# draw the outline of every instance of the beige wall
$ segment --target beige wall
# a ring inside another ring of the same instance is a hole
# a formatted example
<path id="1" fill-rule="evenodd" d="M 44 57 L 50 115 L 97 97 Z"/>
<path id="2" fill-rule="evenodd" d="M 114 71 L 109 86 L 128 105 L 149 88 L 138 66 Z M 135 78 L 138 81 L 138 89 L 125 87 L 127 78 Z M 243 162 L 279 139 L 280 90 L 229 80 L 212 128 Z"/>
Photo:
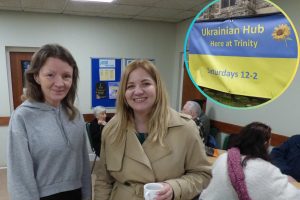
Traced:
<path id="1" fill-rule="evenodd" d="M 78 64 L 80 72 L 80 78 L 77 105 L 82 113 L 91 113 L 91 64 L 90 57 L 96 57 L 139 58 L 153 58 L 155 61 L 167 86 L 171 101 L 171 106 L 176 107 L 177 100 L 177 90 L 172 87 L 179 82 L 173 78 L 179 74 L 174 70 L 174 64 L 176 36 L 176 25 L 171 23 L 114 19 L 91 17 L 72 16 L 56 14 L 44 14 L 0 11 L 0 89 L 1 93 L 0 98 L 0 116 L 10 116 L 12 109 L 10 100 L 11 90 L 11 83 L 9 77 L 9 64 L 6 55 L 6 48 L 11 47 L 39 47 L 46 43 L 59 43 L 68 48 L 72 53 Z M 0 127 L 0 166 L 6 165 L 6 154 L 8 127 Z"/>

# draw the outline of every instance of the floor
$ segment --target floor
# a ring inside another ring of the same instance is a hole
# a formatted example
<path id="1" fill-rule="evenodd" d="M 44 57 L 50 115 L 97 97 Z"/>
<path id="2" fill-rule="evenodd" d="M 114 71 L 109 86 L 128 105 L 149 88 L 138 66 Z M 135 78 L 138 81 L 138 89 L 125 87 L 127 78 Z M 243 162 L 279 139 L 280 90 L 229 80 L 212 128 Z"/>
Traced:
<path id="1" fill-rule="evenodd" d="M 7 177 L 6 173 L 6 169 L 0 169 L 0 200 L 9 200 L 8 194 L 7 191 L 7 181 L 6 177 Z"/>
<path id="2" fill-rule="evenodd" d="M 0 169 L 0 200 L 9 200 L 9 196 L 7 190 L 7 170 L 5 169 Z M 96 176 L 93 173 L 92 177 L 92 181 L 94 187 L 94 184 Z"/>

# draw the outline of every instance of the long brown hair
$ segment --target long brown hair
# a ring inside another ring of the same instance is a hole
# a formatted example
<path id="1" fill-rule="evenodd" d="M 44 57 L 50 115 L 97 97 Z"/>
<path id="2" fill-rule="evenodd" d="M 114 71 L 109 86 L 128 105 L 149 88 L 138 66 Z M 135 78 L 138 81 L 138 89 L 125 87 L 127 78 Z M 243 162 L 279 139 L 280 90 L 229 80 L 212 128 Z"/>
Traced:
<path id="1" fill-rule="evenodd" d="M 40 102 L 44 102 L 45 100 L 44 95 L 41 89 L 41 87 L 36 81 L 34 77 L 37 76 L 43 66 L 48 58 L 57 58 L 69 64 L 73 69 L 72 84 L 68 93 L 62 101 L 62 105 L 66 108 L 70 120 L 74 119 L 77 113 L 77 110 L 74 105 L 75 97 L 76 99 L 77 85 L 79 76 L 78 67 L 75 60 L 69 51 L 65 48 L 57 44 L 46 44 L 39 49 L 32 57 L 29 69 L 27 70 L 25 75 L 26 81 L 26 92 L 24 98 L 35 101 Z"/>
<path id="2" fill-rule="evenodd" d="M 259 122 L 252 122 L 241 129 L 240 133 L 233 137 L 233 139 L 231 147 L 236 147 L 240 149 L 241 154 L 246 156 L 242 163 L 244 167 L 246 164 L 247 160 L 256 158 L 260 158 L 264 160 L 269 161 L 269 156 L 267 150 L 268 145 L 271 137 L 271 127 L 263 123 Z"/>
<path id="3" fill-rule="evenodd" d="M 133 110 L 128 104 L 125 97 L 126 88 L 129 76 L 131 72 L 139 68 L 141 68 L 147 72 L 151 77 L 154 81 L 156 85 L 156 98 L 152 109 L 150 114 L 150 118 L 148 122 L 148 129 L 149 137 L 152 142 L 158 142 L 163 146 L 163 139 L 167 132 L 168 121 L 169 115 L 169 106 L 166 89 L 156 68 L 153 63 L 147 60 L 135 60 L 128 65 L 123 72 L 119 88 L 117 95 L 116 112 L 115 119 L 116 117 L 116 126 L 112 127 L 116 130 L 115 137 L 115 142 L 120 142 L 124 140 L 127 128 L 133 124 Z"/>

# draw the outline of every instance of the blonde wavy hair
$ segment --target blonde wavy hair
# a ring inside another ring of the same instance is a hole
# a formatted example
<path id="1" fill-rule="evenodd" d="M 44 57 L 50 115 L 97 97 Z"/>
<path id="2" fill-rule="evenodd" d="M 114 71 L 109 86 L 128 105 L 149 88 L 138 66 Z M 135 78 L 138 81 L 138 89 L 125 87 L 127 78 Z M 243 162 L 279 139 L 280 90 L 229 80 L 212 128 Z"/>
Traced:
<path id="1" fill-rule="evenodd" d="M 119 88 L 117 95 L 116 112 L 115 116 L 114 116 L 116 123 L 114 126 L 110 126 L 107 131 L 110 129 L 114 129 L 116 131 L 112 131 L 111 134 L 114 134 L 114 142 L 120 142 L 125 140 L 126 130 L 127 132 L 128 127 L 133 126 L 134 122 L 134 117 L 132 108 L 128 104 L 125 97 L 127 83 L 131 72 L 139 68 L 143 69 L 149 74 L 156 84 L 156 98 L 154 103 L 153 108 L 150 113 L 150 117 L 148 123 L 148 129 L 149 139 L 153 142 L 158 142 L 163 146 L 163 139 L 167 132 L 168 127 L 169 111 L 169 104 L 166 89 L 162 81 L 157 69 L 153 63 L 147 60 L 135 60 L 125 67 L 121 80 Z"/>

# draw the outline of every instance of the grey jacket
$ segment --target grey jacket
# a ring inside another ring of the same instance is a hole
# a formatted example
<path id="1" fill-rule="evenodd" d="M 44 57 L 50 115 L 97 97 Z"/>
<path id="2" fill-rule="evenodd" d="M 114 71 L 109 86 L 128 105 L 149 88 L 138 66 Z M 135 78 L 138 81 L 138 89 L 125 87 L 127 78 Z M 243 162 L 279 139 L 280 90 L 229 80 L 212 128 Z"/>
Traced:
<path id="1" fill-rule="evenodd" d="M 81 115 L 77 115 L 74 120 L 70 121 L 62 105 L 57 108 L 51 106 L 43 103 L 24 101 L 12 114 L 9 125 L 8 150 L 8 188 L 11 200 L 38 200 L 42 197 L 52 195 L 60 192 L 82 188 L 82 199 L 89 199 L 91 196 L 91 181 L 89 161 L 86 140 L 86 132 L 83 119 Z"/>

